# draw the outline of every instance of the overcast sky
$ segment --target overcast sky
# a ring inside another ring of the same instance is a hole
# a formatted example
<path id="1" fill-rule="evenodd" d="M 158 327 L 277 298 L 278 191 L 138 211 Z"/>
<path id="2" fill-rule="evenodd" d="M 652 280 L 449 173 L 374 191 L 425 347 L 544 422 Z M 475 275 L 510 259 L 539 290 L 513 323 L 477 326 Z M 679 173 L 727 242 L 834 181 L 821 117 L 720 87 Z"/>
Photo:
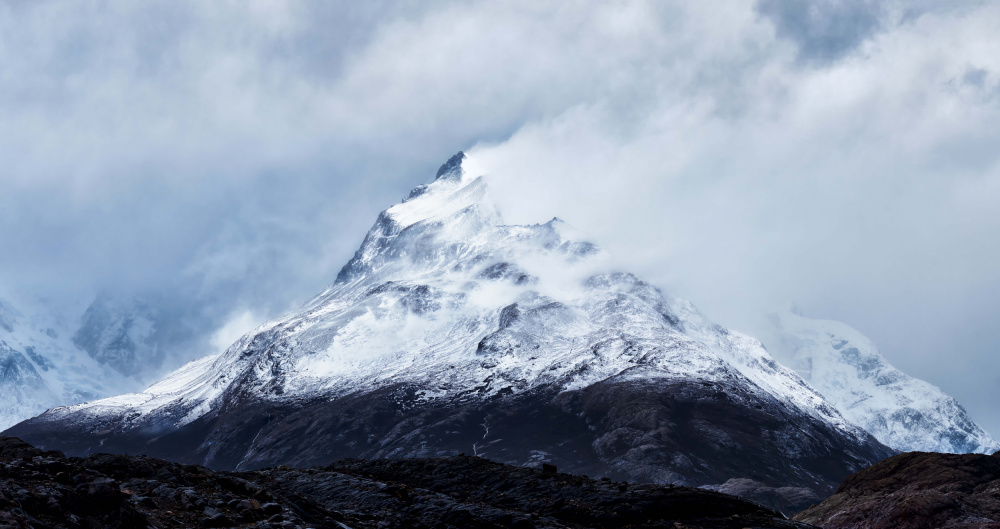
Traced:
<path id="1" fill-rule="evenodd" d="M 509 222 L 539 222 L 559 215 L 608 250 L 620 265 L 693 302 L 721 324 L 754 333 L 761 314 L 794 301 L 806 315 L 841 320 L 870 336 L 897 367 L 945 388 L 996 436 L 1000 431 L 1000 334 L 994 331 L 1000 308 L 1000 36 L 1000 2 L 944 1 L 543 2 L 3 2 L 0 12 L 0 291 L 33 292 L 67 304 L 105 290 L 151 295 L 198 320 L 206 337 L 222 328 L 237 330 L 301 303 L 332 280 L 380 211 L 430 177 L 457 150 L 471 151 L 490 171 L 494 192 Z"/>

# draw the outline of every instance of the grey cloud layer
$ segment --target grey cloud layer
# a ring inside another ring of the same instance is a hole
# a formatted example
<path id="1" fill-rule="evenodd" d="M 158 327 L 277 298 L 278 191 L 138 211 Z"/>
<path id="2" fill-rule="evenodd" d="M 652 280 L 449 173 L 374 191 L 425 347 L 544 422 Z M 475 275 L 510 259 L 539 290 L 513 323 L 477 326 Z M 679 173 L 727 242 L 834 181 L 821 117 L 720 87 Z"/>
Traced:
<path id="1" fill-rule="evenodd" d="M 800 57 L 807 61 L 827 62 L 841 58 L 855 49 L 882 28 L 883 7 L 881 3 L 871 0 L 851 0 L 847 1 L 827 0 L 804 2 L 793 0 L 760 0 L 757 4 L 758 12 L 772 20 L 777 36 L 790 39 L 798 45 Z"/>
<path id="2" fill-rule="evenodd" d="M 723 322 L 753 330 L 753 315 L 795 298 L 808 315 L 840 318 L 872 336 L 897 366 L 944 386 L 996 434 L 1000 340 L 990 331 L 1000 289 L 997 257 L 1000 132 L 1000 40 L 994 35 L 1000 16 L 997 6 L 980 2 L 761 2 L 510 3 L 426 2 L 337 3 L 13 3 L 0 6 L 0 223 L 0 286 L 82 297 L 104 288 L 157 293 L 193 319 L 204 336 L 246 308 L 263 317 L 299 302 L 331 280 L 379 211 L 426 178 L 455 150 L 471 148 L 493 170 L 495 191 L 509 220 L 533 222 L 560 215 L 666 289 L 691 298 Z"/>

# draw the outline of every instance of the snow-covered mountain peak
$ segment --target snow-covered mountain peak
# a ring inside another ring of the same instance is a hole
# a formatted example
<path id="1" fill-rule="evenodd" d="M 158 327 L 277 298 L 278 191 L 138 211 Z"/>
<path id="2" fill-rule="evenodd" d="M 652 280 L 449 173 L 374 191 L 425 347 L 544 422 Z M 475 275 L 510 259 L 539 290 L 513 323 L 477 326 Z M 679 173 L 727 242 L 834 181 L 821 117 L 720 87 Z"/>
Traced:
<path id="1" fill-rule="evenodd" d="M 191 364 L 146 391 L 144 410 L 181 398 L 184 402 L 205 404 L 234 384 L 265 399 L 341 393 L 363 387 L 409 384 L 445 389 L 451 395 L 474 391 L 480 396 L 522 392 L 539 387 L 581 388 L 606 379 L 678 378 L 704 380 L 739 380 L 805 414 L 818 418 L 854 438 L 863 438 L 861 430 L 846 421 L 794 373 L 773 360 L 757 340 L 710 323 L 687 301 L 665 297 L 658 289 L 630 274 L 608 270 L 595 245 L 570 238 L 573 230 L 557 217 L 543 224 L 506 225 L 490 200 L 483 170 L 461 152 L 444 164 L 433 182 L 416 188 L 404 201 L 383 211 L 356 253 L 329 288 L 293 314 L 255 330 L 212 361 Z M 184 420 L 189 420 L 208 409 L 200 404 Z"/>
<path id="2" fill-rule="evenodd" d="M 506 225 L 490 199 L 486 173 L 462 153 L 449 160 L 431 183 L 416 188 L 402 202 L 383 211 L 335 282 L 304 306 L 246 334 L 222 354 L 192 362 L 141 393 L 55 409 L 11 429 L 12 433 L 49 445 L 75 450 L 132 450 L 190 459 L 205 465 L 239 469 L 287 463 L 326 462 L 345 456 L 390 457 L 467 453 L 525 464 L 552 461 L 586 472 L 662 482 L 716 484 L 739 476 L 826 490 L 849 473 L 891 453 L 868 433 L 848 421 L 795 373 L 774 361 L 757 340 L 711 323 L 689 303 L 668 296 L 632 274 L 614 268 L 597 247 L 581 240 L 559 219 L 528 225 Z"/>
<path id="3" fill-rule="evenodd" d="M 386 210 L 387 217 L 396 224 L 400 230 L 421 222 L 446 218 L 469 208 L 478 208 L 480 213 L 500 223 L 501 219 L 495 207 L 489 199 L 487 185 L 482 175 L 471 179 L 444 180 L 440 179 L 430 184 L 420 186 L 412 191 L 404 201 Z"/>
<path id="4" fill-rule="evenodd" d="M 469 207 L 476 207 L 498 223 L 502 223 L 501 217 L 489 197 L 488 187 L 485 180 L 487 172 L 475 159 L 460 151 L 446 162 L 438 171 L 435 179 L 431 183 L 418 186 L 412 190 L 403 201 L 387 210 L 390 217 L 404 228 L 422 221 L 444 218 Z"/>
<path id="5" fill-rule="evenodd" d="M 439 169 L 436 174 L 435 180 L 461 178 L 462 174 L 462 165 L 467 156 L 463 151 L 460 151 L 447 160 Z"/>
<path id="6" fill-rule="evenodd" d="M 468 155 L 461 152 L 444 165 L 433 182 L 415 187 L 404 200 L 381 213 L 354 256 L 339 273 L 335 284 L 347 283 L 382 272 L 386 275 L 440 273 L 449 270 L 445 263 L 462 268 L 489 258 L 490 248 L 498 246 L 510 247 L 503 239 L 543 238 L 558 239 L 561 231 L 556 222 L 531 226 L 506 226 L 500 213 L 491 199 L 484 170 Z M 391 271 L 382 269 L 390 265 Z"/>
<path id="7" fill-rule="evenodd" d="M 890 364 L 870 339 L 843 322 L 810 318 L 788 311 L 770 316 L 776 332 L 773 339 L 769 341 L 772 353 L 781 361 L 796 371 L 853 422 L 862 426 L 885 444 L 901 451 L 928 451 L 962 453 L 971 452 L 990 453 L 1000 450 L 1000 444 L 972 420 L 964 408 L 954 399 L 932 384 L 905 374 Z"/>

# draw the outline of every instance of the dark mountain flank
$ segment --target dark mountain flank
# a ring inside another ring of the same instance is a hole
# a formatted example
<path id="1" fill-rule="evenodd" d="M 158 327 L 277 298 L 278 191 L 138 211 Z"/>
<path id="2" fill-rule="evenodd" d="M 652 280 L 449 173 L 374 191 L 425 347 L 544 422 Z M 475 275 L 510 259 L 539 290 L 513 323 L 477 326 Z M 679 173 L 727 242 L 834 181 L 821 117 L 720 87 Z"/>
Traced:
<path id="1" fill-rule="evenodd" d="M 329 464 L 338 458 L 437 457 L 473 451 L 488 459 L 516 464 L 552 463 L 571 472 L 639 482 L 682 483 L 724 483 L 736 474 L 783 489 L 773 498 L 749 496 L 760 502 L 792 513 L 833 492 L 831 484 L 847 473 L 845 464 L 859 469 L 866 463 L 842 437 L 811 417 L 794 415 L 773 403 L 742 392 L 740 386 L 706 386 L 688 381 L 633 382 L 627 383 L 601 383 L 570 392 L 543 391 L 464 402 L 419 403 L 413 400 L 414 388 L 400 388 L 290 406 L 265 403 L 211 412 L 182 429 L 165 432 L 135 430 L 116 435 L 108 432 L 98 437 L 71 426 L 58 429 L 35 428 L 30 422 L 13 428 L 41 446 L 62 448 L 75 455 L 87 454 L 103 441 L 100 450 L 137 454 L 144 453 L 176 461 L 229 470 L 284 465 L 304 467 Z M 809 457 L 797 457 L 769 439 L 780 436 Z M 728 447 L 757 445 L 754 450 L 730 451 Z M 809 436 L 794 437 L 800 431 L 810 432 Z M 815 490 L 801 499 L 802 491 Z"/>

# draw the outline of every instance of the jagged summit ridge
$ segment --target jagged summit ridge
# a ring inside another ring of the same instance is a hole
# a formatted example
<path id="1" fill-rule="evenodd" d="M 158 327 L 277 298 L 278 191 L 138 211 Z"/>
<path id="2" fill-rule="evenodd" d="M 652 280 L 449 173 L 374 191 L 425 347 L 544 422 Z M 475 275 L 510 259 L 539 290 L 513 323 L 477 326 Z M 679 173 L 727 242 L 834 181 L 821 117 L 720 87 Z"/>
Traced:
<path id="1" fill-rule="evenodd" d="M 451 252 L 454 258 L 474 250 L 476 234 L 486 231 L 488 227 L 502 225 L 502 217 L 488 196 L 488 187 L 482 174 L 477 174 L 462 167 L 469 164 L 467 155 L 460 153 L 443 166 L 442 170 L 448 168 L 452 161 L 461 164 L 446 170 L 447 178 L 439 177 L 430 184 L 418 186 L 401 202 L 382 212 L 353 257 L 341 270 L 335 283 L 343 283 L 370 275 L 386 264 L 421 267 L 441 256 L 443 251 Z"/>
<path id="2" fill-rule="evenodd" d="M 467 157 L 463 151 L 460 151 L 447 160 L 438 170 L 435 177 L 436 180 L 446 176 L 451 177 L 456 176 L 461 177 L 462 162 Z"/>

